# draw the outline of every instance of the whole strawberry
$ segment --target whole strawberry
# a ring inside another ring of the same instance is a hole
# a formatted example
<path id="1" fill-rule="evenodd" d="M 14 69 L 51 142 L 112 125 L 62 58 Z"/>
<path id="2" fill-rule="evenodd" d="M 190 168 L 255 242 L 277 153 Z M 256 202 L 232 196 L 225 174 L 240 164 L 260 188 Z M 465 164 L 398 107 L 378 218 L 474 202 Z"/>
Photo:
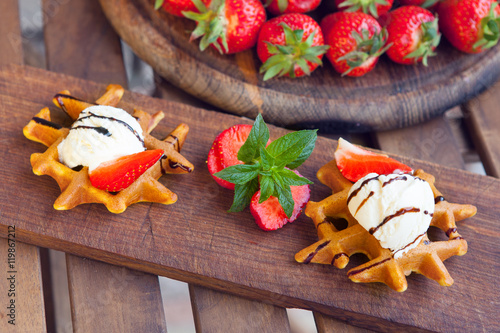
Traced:
<path id="1" fill-rule="evenodd" d="M 300 77 L 304 75 L 308 75 L 320 65 L 323 64 L 321 60 L 328 47 L 324 45 L 323 36 L 321 29 L 317 22 L 307 15 L 293 13 L 295 14 L 285 14 L 267 21 L 262 27 L 258 37 L 257 48 L 257 53 L 259 58 L 263 63 L 260 70 L 261 73 L 265 73 L 264 81 L 276 76 Z"/>
<path id="2" fill-rule="evenodd" d="M 444 0 L 438 4 L 437 10 L 440 20 L 439 25 L 443 34 L 455 48 L 467 53 L 478 53 L 483 51 L 496 45 L 499 39 L 500 31 L 500 7 L 496 0 Z"/>
<path id="3" fill-rule="evenodd" d="M 369 14 L 376 18 L 389 11 L 392 7 L 394 0 L 334 0 L 335 6 L 339 11 L 354 12 L 362 12 L 366 14 Z"/>
<path id="4" fill-rule="evenodd" d="M 197 25 L 191 35 L 191 41 L 201 37 L 200 44 L 200 49 L 203 51 L 210 45 L 215 48 L 222 54 L 230 54 L 240 52 L 248 49 L 252 47 L 256 44 L 259 31 L 266 18 L 265 10 L 260 0 L 209 0 L 207 7 L 201 0 L 192 0 L 197 9 L 197 12 L 182 12 L 186 18 L 196 21 Z"/>
<path id="5" fill-rule="evenodd" d="M 321 26 L 325 39 L 325 43 L 331 47 L 326 54 L 326 56 L 332 64 L 335 70 L 343 75 L 358 77 L 364 75 L 372 70 L 375 66 L 381 54 L 385 52 L 390 45 L 386 45 L 387 39 L 387 33 L 372 16 L 359 12 L 337 12 L 332 14 L 325 16 L 321 22 Z"/>
<path id="6" fill-rule="evenodd" d="M 266 8 L 271 14 L 275 15 L 279 15 L 289 13 L 306 13 L 311 11 L 317 8 L 321 2 L 321 0 L 271 0 L 266 3 Z"/>
<path id="7" fill-rule="evenodd" d="M 155 9 L 163 8 L 166 12 L 179 17 L 184 17 L 183 12 L 197 12 L 198 10 L 192 0 L 155 0 Z M 201 0 L 206 6 L 211 0 Z"/>
<path id="8" fill-rule="evenodd" d="M 438 20 L 429 10 L 416 6 L 403 6 L 383 15 L 379 20 L 382 25 L 386 27 L 389 37 L 387 42 L 392 44 L 386 53 L 391 60 L 397 63 L 404 64 L 414 64 L 420 62 L 427 66 L 427 61 L 428 57 L 436 55 L 434 51 L 440 41 L 441 35 L 438 28 Z"/>

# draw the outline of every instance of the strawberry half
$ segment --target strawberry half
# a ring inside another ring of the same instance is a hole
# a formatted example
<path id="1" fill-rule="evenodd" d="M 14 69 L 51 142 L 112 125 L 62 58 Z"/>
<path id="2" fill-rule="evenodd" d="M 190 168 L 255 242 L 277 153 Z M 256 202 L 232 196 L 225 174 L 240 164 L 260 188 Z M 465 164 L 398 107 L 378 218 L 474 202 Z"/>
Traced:
<path id="1" fill-rule="evenodd" d="M 250 205 L 250 210 L 258 226 L 265 231 L 280 229 L 284 224 L 295 221 L 310 198 L 310 190 L 309 185 L 303 185 L 299 186 L 290 186 L 294 203 L 294 209 L 290 218 L 287 217 L 282 207 L 279 203 L 278 198 L 272 196 L 265 201 L 259 204 L 259 202 L 261 191 L 257 191 L 252 197 Z M 294 172 L 300 176 L 300 174 L 296 171 Z"/>
<path id="2" fill-rule="evenodd" d="M 242 164 L 244 162 L 239 161 L 237 157 L 239 150 L 246 140 L 252 128 L 252 125 L 247 125 L 239 124 L 225 130 L 216 137 L 209 152 L 207 162 L 209 172 L 218 184 L 226 188 L 234 190 L 234 184 L 214 176 L 213 174 L 233 165 Z"/>
<path id="3" fill-rule="evenodd" d="M 397 172 L 405 173 L 413 171 L 410 167 L 385 155 L 377 154 L 363 149 L 352 144 L 344 139 L 340 138 L 335 153 L 335 159 L 338 168 L 344 177 L 353 182 L 355 182 L 370 173 L 384 174 L 399 173 Z"/>
<path id="4" fill-rule="evenodd" d="M 128 155 L 106 162 L 102 163 L 89 174 L 89 177 L 92 185 L 97 188 L 110 192 L 118 192 L 128 187 L 138 178 L 159 160 L 164 153 L 162 149 L 157 149 L 155 150 L 148 150 L 134 154 Z"/>

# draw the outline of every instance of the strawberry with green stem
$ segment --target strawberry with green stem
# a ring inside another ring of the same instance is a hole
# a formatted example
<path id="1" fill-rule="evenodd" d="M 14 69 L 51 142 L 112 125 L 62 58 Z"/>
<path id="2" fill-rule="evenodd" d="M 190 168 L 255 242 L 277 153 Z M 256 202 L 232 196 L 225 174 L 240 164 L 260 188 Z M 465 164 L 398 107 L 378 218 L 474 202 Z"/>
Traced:
<path id="1" fill-rule="evenodd" d="M 335 70 L 345 76 L 359 77 L 373 70 L 377 63 L 379 58 L 391 45 L 387 43 L 388 35 L 386 29 L 381 27 L 377 21 L 370 15 L 359 12 L 337 12 L 324 17 L 320 24 L 325 38 L 325 43 L 331 47 L 326 54 L 326 56 L 332 64 Z"/>
<path id="2" fill-rule="evenodd" d="M 315 130 L 305 130 L 289 133 L 267 145 L 269 138 L 269 130 L 260 113 L 256 119 L 247 139 L 238 152 L 237 159 L 245 164 L 231 165 L 213 175 L 234 185 L 234 197 L 230 212 L 237 212 L 242 210 L 251 203 L 253 197 L 259 191 L 259 197 L 256 203 L 252 204 L 260 219 L 259 225 L 267 230 L 277 229 L 273 227 L 288 222 L 292 222 L 292 217 L 296 219 L 296 211 L 297 207 L 301 208 L 307 202 L 309 191 L 303 188 L 299 191 L 299 195 L 293 196 L 292 187 L 308 186 L 312 182 L 296 173 L 293 170 L 302 164 L 310 155 L 314 148 L 317 136 Z M 279 217 L 275 214 L 281 210 L 272 204 L 266 208 L 255 206 L 270 200 L 277 200 L 284 214 Z"/>
<path id="3" fill-rule="evenodd" d="M 198 11 L 182 12 L 183 16 L 196 22 L 196 27 L 191 34 L 190 41 L 201 38 L 199 46 L 202 51 L 206 49 L 210 45 L 218 50 L 222 54 L 231 54 L 243 51 L 252 47 L 256 44 L 259 31 L 266 19 L 265 9 L 259 0 L 210 0 L 207 6 L 200 0 L 192 0 Z"/>
<path id="4" fill-rule="evenodd" d="M 441 37 L 438 26 L 438 20 L 429 10 L 416 6 L 403 6 L 381 16 L 379 21 L 387 30 L 389 36 L 387 42 L 393 45 L 388 49 L 386 53 L 391 60 L 400 64 L 415 64 L 421 61 L 426 67 L 428 58 L 436 55 L 435 48 L 439 45 Z"/>
<path id="5" fill-rule="evenodd" d="M 263 63 L 260 69 L 260 73 L 265 73 L 263 79 L 266 80 L 278 76 L 288 76 L 292 78 L 308 75 L 323 63 L 321 60 L 328 47 L 323 44 L 323 35 L 320 26 L 310 17 L 305 14 L 285 14 L 267 21 L 262 27 L 258 37 L 257 48 L 257 53 L 259 58 Z"/>
<path id="6" fill-rule="evenodd" d="M 311 11 L 317 8 L 321 2 L 321 0 L 270 0 L 265 3 L 265 7 L 270 13 L 274 15 L 278 15 L 290 13 L 306 13 Z"/>
<path id="7" fill-rule="evenodd" d="M 179 17 L 184 17 L 183 12 L 198 12 L 197 8 L 192 0 L 156 0 L 154 6 L 156 11 L 157 10 L 162 7 L 166 12 Z M 200 0 L 206 5 L 212 0 Z"/>
<path id="8" fill-rule="evenodd" d="M 500 35 L 500 6 L 496 0 L 444 0 L 438 4 L 437 11 L 440 19 L 439 26 L 443 34 L 454 47 L 466 53 L 478 53 L 495 46 L 498 42 Z"/>
<path id="9" fill-rule="evenodd" d="M 370 15 L 376 18 L 389 11 L 392 7 L 394 0 L 334 0 L 335 5 L 339 11 L 354 12 L 362 12 Z"/>

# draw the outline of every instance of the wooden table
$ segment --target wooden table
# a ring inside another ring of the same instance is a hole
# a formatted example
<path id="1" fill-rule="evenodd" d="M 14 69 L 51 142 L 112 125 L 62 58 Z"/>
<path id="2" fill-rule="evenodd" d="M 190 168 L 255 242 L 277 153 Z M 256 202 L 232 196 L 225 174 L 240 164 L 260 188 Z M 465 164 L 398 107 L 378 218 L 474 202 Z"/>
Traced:
<path id="1" fill-rule="evenodd" d="M 77 332 L 166 332 L 167 328 L 157 276 L 72 255 L 66 254 L 66 262 L 72 323 L 70 327 Z M 497 111 L 500 104 L 500 82 L 466 104 L 450 109 L 444 116 L 414 127 L 383 132 L 342 135 L 352 141 L 383 150 L 460 169 L 465 167 L 464 159 L 478 155 L 488 175 L 498 177 L 500 172 L 500 156 L 499 139 L 500 117 Z M 119 39 L 103 15 L 97 0 L 78 0 L 64 1 L 42 0 L 44 20 L 44 37 L 47 63 L 41 65 L 48 70 L 103 83 L 116 83 L 128 86 Z M 190 283 L 190 293 L 196 329 L 200 332 L 291 332 L 285 308 L 231 295 Z M 51 275 L 50 265 L 58 264 L 51 261 L 46 249 L 21 243 L 17 243 L 18 266 L 24 269 L 18 273 L 18 306 L 30 310 L 19 313 L 16 327 L 7 324 L 3 303 L 0 312 L 0 331 L 37 332 L 54 332 L 58 314 L 54 312 L 51 286 L 57 285 L 58 276 Z M 17 0 L 1 0 L 0 5 L 0 65 L 12 63 L 23 65 L 28 54 L 23 54 Z M 158 78 L 155 96 L 207 108 L 212 108 Z M 314 313 L 318 332 L 363 332 L 367 330 L 319 313 Z M 6 239 L 0 239 L 0 253 L 5 253 L 8 245 Z M 371 326 L 368 317 L 362 326 L 375 330 L 385 329 L 378 326 Z M 336 139 L 336 134 L 323 134 Z M 103 295 L 103 285 L 108 287 Z"/>

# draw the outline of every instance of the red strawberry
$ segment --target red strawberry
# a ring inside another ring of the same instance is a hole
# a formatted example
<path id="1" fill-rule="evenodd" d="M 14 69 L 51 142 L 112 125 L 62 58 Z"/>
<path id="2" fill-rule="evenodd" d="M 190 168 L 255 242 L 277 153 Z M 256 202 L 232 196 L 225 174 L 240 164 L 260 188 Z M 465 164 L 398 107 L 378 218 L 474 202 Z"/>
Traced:
<path id="1" fill-rule="evenodd" d="M 393 4 L 394 0 L 334 0 L 335 5 L 339 11 L 354 12 L 362 12 L 366 14 L 369 14 L 376 18 L 390 10 Z"/>
<path id="2" fill-rule="evenodd" d="M 311 11 L 317 8 L 321 2 L 321 0 L 271 0 L 269 4 L 267 5 L 266 9 L 274 15 L 277 15 L 289 13 L 306 13 Z"/>
<path id="3" fill-rule="evenodd" d="M 275 230 L 282 227 L 286 223 L 295 221 L 308 201 L 310 197 L 310 190 L 309 185 L 304 185 L 300 186 L 290 186 L 294 203 L 294 209 L 290 218 L 287 217 L 277 198 L 273 196 L 270 197 L 265 201 L 259 204 L 259 202 L 261 191 L 257 191 L 252 197 L 250 205 L 250 210 L 255 219 L 258 226 L 264 230 Z M 300 176 L 300 174 L 296 171 L 294 172 Z"/>
<path id="4" fill-rule="evenodd" d="M 261 73 L 265 72 L 264 80 L 277 76 L 282 76 L 299 77 L 304 75 L 308 75 L 320 65 L 322 64 L 321 60 L 328 47 L 323 44 L 323 35 L 320 26 L 310 17 L 306 15 L 293 13 L 294 14 L 285 14 L 268 21 L 263 25 L 258 37 L 257 48 L 257 53 L 259 58 L 263 63 L 260 70 Z"/>
<path id="5" fill-rule="evenodd" d="M 159 9 L 161 6 L 168 13 L 177 16 L 183 17 L 182 12 L 199 12 L 192 0 L 157 0 L 155 3 L 155 9 Z M 201 0 L 206 6 L 211 0 Z"/>
<path id="6" fill-rule="evenodd" d="M 335 154 L 336 165 L 344 177 L 353 182 L 357 181 L 368 174 L 373 172 L 379 174 L 389 174 L 398 172 L 405 173 L 413 171 L 410 167 L 387 156 L 378 154 L 368 151 L 356 146 L 341 138 L 340 137 Z"/>
<path id="7" fill-rule="evenodd" d="M 338 12 L 325 16 L 321 22 L 321 26 L 325 39 L 325 44 L 331 46 L 326 55 L 336 71 L 345 75 L 356 77 L 364 75 L 373 69 L 378 61 L 379 56 L 386 50 L 387 33 L 372 16 L 359 12 Z"/>
<path id="8" fill-rule="evenodd" d="M 102 163 L 89 174 L 89 177 L 92 185 L 97 188 L 110 192 L 118 192 L 128 187 L 138 178 L 159 160 L 164 153 L 160 148 L 156 150 L 149 150 L 125 156 L 106 162 Z"/>
<path id="9" fill-rule="evenodd" d="M 397 63 L 404 64 L 413 64 L 420 62 L 427 66 L 427 58 L 436 55 L 434 51 L 440 41 L 441 35 L 438 28 L 438 20 L 429 10 L 416 6 L 402 6 L 382 16 L 379 21 L 387 30 L 389 36 L 387 41 L 393 45 L 388 49 L 386 53 L 391 60 Z"/>
<path id="10" fill-rule="evenodd" d="M 399 4 L 402 6 L 408 6 L 412 5 L 413 6 L 417 6 L 428 9 L 434 9 L 439 2 L 439 0 L 399 0 Z"/>
<path id="11" fill-rule="evenodd" d="M 439 3 L 437 10 L 440 19 L 439 26 L 444 35 L 455 48 L 467 53 L 478 53 L 492 47 L 497 44 L 500 34 L 500 7 L 496 0 L 446 0 Z"/>
<path id="12" fill-rule="evenodd" d="M 240 52 L 248 49 L 252 47 L 256 44 L 259 31 L 266 18 L 266 13 L 262 3 L 258 0 L 209 0 L 208 8 L 201 0 L 192 0 L 196 7 L 198 12 L 183 12 L 184 16 L 197 22 L 197 26 L 191 35 L 191 40 L 201 37 L 200 44 L 200 49 L 203 51 L 210 45 L 215 48 L 222 54 L 230 54 Z"/>
<path id="13" fill-rule="evenodd" d="M 252 125 L 245 125 L 239 124 L 225 130 L 216 137 L 209 152 L 207 162 L 209 172 L 218 184 L 226 188 L 234 190 L 234 184 L 212 175 L 232 165 L 243 164 L 243 162 L 239 161 L 237 157 L 239 150 L 246 140 L 252 128 Z"/>

